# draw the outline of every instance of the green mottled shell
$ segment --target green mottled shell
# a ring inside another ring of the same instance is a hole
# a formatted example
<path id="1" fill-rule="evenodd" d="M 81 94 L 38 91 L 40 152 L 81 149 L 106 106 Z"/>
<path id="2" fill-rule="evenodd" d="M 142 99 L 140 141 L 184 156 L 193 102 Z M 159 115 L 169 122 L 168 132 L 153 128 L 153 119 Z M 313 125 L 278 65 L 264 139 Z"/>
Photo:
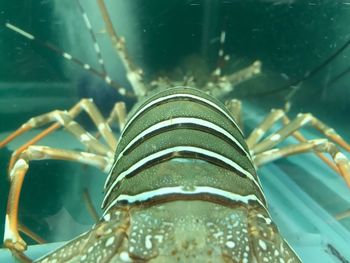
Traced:
<path id="1" fill-rule="evenodd" d="M 242 176 L 228 167 L 219 163 L 201 162 L 200 156 L 189 156 L 190 163 L 174 159 L 166 160 L 138 170 L 131 176 L 121 181 L 107 200 L 107 204 L 121 194 L 133 195 L 157 188 L 182 185 L 192 186 L 205 185 L 244 195 L 255 194 L 263 202 L 263 195 L 250 179 Z M 160 92 L 142 103 L 130 118 L 131 122 L 127 124 L 116 151 L 117 157 L 131 141 L 140 133 L 156 123 L 181 117 L 186 118 L 196 118 L 210 122 L 229 132 L 248 153 L 248 149 L 241 132 L 234 122 L 227 117 L 229 113 L 223 104 L 207 94 L 191 88 L 179 87 Z M 144 138 L 119 159 L 111 175 L 111 183 L 115 180 L 121 172 L 127 169 L 140 160 L 163 149 L 178 146 L 194 146 L 218 153 L 233 161 L 250 173 L 257 179 L 256 172 L 251 161 L 241 150 L 218 133 L 214 133 L 209 129 L 200 129 L 190 126 L 183 125 L 155 132 L 150 136 Z M 200 97 L 218 105 L 226 115 L 216 109 L 196 100 L 182 97 L 177 97 L 155 104 L 136 118 L 132 118 L 141 109 L 150 103 L 162 98 L 178 94 L 186 94 Z M 108 183 L 107 189 L 112 184 Z"/>

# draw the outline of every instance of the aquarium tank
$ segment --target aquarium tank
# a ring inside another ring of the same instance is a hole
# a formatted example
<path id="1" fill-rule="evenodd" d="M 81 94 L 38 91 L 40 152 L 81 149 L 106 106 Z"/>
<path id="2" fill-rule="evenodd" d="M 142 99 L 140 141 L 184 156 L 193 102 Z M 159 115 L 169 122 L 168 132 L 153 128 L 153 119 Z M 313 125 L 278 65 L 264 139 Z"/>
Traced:
<path id="1" fill-rule="evenodd" d="M 0 4 L 0 233 L 1 239 L 0 262 L 14 262 L 29 259 L 36 260 L 89 230 L 104 215 L 104 221 L 110 215 L 100 207 L 104 199 L 111 197 L 104 187 L 106 180 L 118 165 L 112 165 L 118 140 L 131 113 L 138 114 L 136 109 L 155 94 L 160 108 L 163 94 L 174 95 L 166 90 L 176 87 L 188 87 L 198 89 L 203 93 L 198 100 L 209 102 L 222 111 L 233 113 L 226 118 L 232 118 L 242 130 L 250 162 L 257 170 L 258 179 L 266 198 L 268 213 L 282 236 L 303 262 L 336 263 L 350 262 L 350 121 L 350 30 L 349 26 L 350 0 L 325 1 L 311 0 L 133 0 L 64 0 L 42 1 L 12 0 Z M 191 167 L 187 173 L 191 173 L 206 160 L 199 152 L 177 165 Z M 221 121 L 199 121 L 203 131 L 213 129 L 221 132 Z M 119 254 L 121 262 L 130 262 L 137 259 L 130 249 Z M 259 242 L 250 244 L 249 260 L 253 251 L 263 251 L 267 244 Z M 13 229 L 17 230 L 26 245 L 22 243 L 12 244 L 7 241 L 14 237 Z M 162 243 L 153 238 L 144 240 L 146 248 Z M 184 103 L 189 102 L 197 91 L 190 91 Z M 233 161 L 215 157 L 214 164 Z M 227 241 L 226 248 L 233 249 L 236 243 Z M 216 142 L 208 140 L 205 145 L 215 147 Z M 141 116 L 139 122 L 146 125 L 147 119 Z M 144 134 L 138 139 L 143 140 L 149 130 L 143 129 Z M 171 137 L 166 143 L 177 140 L 175 136 Z M 185 114 L 192 114 L 191 109 L 186 108 Z M 178 120 L 170 118 L 170 126 Z M 180 122 L 182 128 L 191 124 Z M 137 129 L 129 124 L 131 133 Z M 108 124 L 113 138 L 108 135 Z M 144 179 L 141 184 L 152 184 Z M 96 107 L 88 106 L 92 100 Z M 60 262 L 66 262 L 61 254 Z M 202 161 L 190 163 L 197 158 Z M 204 262 L 193 260 L 183 262 Z M 242 231 L 254 231 L 247 228 Z"/>

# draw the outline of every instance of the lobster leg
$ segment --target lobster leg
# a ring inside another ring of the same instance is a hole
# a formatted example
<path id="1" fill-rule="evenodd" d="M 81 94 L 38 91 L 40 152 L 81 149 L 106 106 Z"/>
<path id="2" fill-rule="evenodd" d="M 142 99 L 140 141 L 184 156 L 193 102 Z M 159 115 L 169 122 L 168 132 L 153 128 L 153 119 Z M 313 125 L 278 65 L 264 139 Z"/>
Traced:
<path id="1" fill-rule="evenodd" d="M 344 178 L 350 188 L 350 163 L 347 159 L 339 150 L 335 145 L 335 144 L 330 142 L 326 139 L 316 139 L 305 142 L 299 143 L 300 144 L 286 146 L 279 149 L 268 150 L 257 155 L 253 157 L 254 162 L 256 166 L 260 166 L 267 163 L 287 156 L 301 153 L 314 151 L 319 152 L 325 152 L 331 155 L 335 164 L 336 164 L 338 168 L 340 173 Z"/>
<path id="2" fill-rule="evenodd" d="M 276 110 L 272 109 L 271 112 L 257 128 L 252 132 L 247 141 L 250 148 L 254 148 L 260 140 L 265 134 L 267 130 L 271 128 L 273 124 L 282 118 L 282 120 L 284 127 L 290 124 L 290 120 L 285 114 L 283 110 Z M 323 153 L 319 152 L 315 152 L 316 155 L 331 168 L 336 172 L 339 173 L 339 171 L 336 165 L 326 157 Z M 291 135 L 300 142 L 305 142 L 309 141 L 296 129 L 295 130 Z M 335 138 L 340 136 L 335 133 L 334 130 L 329 128 L 322 123 L 316 119 L 319 124 L 318 125 L 323 127 L 324 131 L 330 129 L 336 134 Z M 348 145 L 343 139 L 341 139 L 342 145 L 344 148 Z M 250 153 L 256 154 L 253 149 Z M 278 136 L 273 138 L 276 139 L 279 135 L 275 135 Z M 290 134 L 286 134 L 287 137 Z M 280 129 L 277 133 L 281 131 Z M 305 125 L 305 123 L 302 124 Z M 308 115 L 303 115 L 306 116 Z M 269 149 L 272 147 L 268 148 Z"/>
<path id="3" fill-rule="evenodd" d="M 232 99 L 232 100 L 226 102 L 225 104 L 228 109 L 230 112 L 232 116 L 236 121 L 242 132 L 243 131 L 244 131 L 242 116 L 242 105 L 241 101 L 236 99 Z"/>
<path id="4" fill-rule="evenodd" d="M 58 122 L 52 125 L 33 138 L 18 149 L 13 152 L 9 166 L 9 170 L 12 168 L 19 155 L 29 146 L 34 144 L 65 124 L 70 124 L 71 120 L 81 113 L 81 111 L 85 111 L 90 117 L 112 150 L 116 148 L 117 141 L 112 132 L 109 126 L 105 121 L 95 104 L 90 99 L 82 99 L 67 112 L 65 111 L 55 111 L 32 118 L 25 123 L 18 129 L 1 142 L 0 143 L 0 148 L 3 147 L 17 137 L 26 132 L 34 128 L 37 128 L 47 124 L 58 119 Z M 81 127 L 74 124 L 71 124 L 70 131 L 74 130 L 75 134 L 81 138 L 86 138 L 86 136 L 81 137 L 81 135 L 86 133 Z M 110 150 L 96 140 L 92 139 L 89 144 L 92 142 L 93 146 L 103 152 L 109 151 Z M 92 135 L 86 135 L 91 139 Z M 60 123 L 61 120 L 64 123 Z"/>
<path id="5" fill-rule="evenodd" d="M 260 166 L 264 164 L 286 156 L 292 155 L 305 152 L 313 152 L 323 161 L 337 173 L 339 173 L 345 180 L 350 188 L 350 165 L 348 160 L 345 155 L 343 155 L 335 145 L 327 140 L 320 139 L 312 140 L 307 140 L 298 130 L 307 124 L 311 124 L 314 128 L 318 130 L 331 140 L 348 150 L 350 145 L 343 139 L 334 130 L 326 125 L 310 114 L 299 114 L 296 119 L 291 122 L 282 109 L 272 109 L 271 111 L 258 126 L 252 131 L 247 140 L 248 147 L 253 150 L 249 151 L 253 157 L 256 166 Z M 288 137 L 290 134 L 300 142 L 300 144 L 287 146 L 280 149 L 271 149 L 276 145 Z M 259 142 L 270 128 L 281 119 L 284 126 L 279 130 L 268 137 Z M 227 103 L 227 105 L 233 117 L 237 118 L 237 107 L 232 103 Z M 326 157 L 323 153 L 328 153 L 332 156 L 333 162 Z"/>
<path id="6" fill-rule="evenodd" d="M 117 144 L 117 141 L 111 129 L 105 120 L 101 113 L 92 99 L 82 99 L 81 102 L 81 106 L 82 108 L 90 117 L 100 133 L 108 145 L 110 149 L 115 149 Z"/>
<path id="7" fill-rule="evenodd" d="M 106 141 L 112 149 L 115 149 L 116 144 L 116 140 L 114 137 L 112 132 L 109 127 L 105 125 L 106 123 L 103 117 L 98 109 L 94 103 L 91 99 L 82 99 L 66 113 L 73 119 L 77 117 L 81 112 L 81 111 L 85 111 L 90 117 Z M 38 128 L 51 122 L 57 120 L 59 121 L 59 117 L 55 116 L 55 111 L 49 113 L 43 114 L 36 117 L 31 118 L 18 129 L 1 142 L 0 143 L 0 148 L 4 147 L 7 144 L 17 137 L 30 130 L 34 128 Z M 59 125 L 56 129 L 60 127 Z"/>
<path id="8" fill-rule="evenodd" d="M 204 89 L 209 91 L 210 94 L 216 97 L 220 97 L 222 98 L 226 95 L 233 91 L 236 86 L 241 83 L 251 79 L 261 73 L 261 65 L 262 65 L 261 61 L 256 61 L 247 67 L 240 70 L 229 75 L 221 76 L 221 69 L 217 68 L 212 75 L 216 77 L 214 80 L 207 83 Z"/>
<path id="9" fill-rule="evenodd" d="M 253 130 L 249 136 L 247 140 L 248 147 L 251 148 L 257 144 L 266 133 L 274 124 L 280 120 L 282 120 L 284 125 L 286 125 L 290 123 L 290 119 L 286 116 L 284 111 L 280 109 L 272 109 L 271 111 L 265 118 L 258 127 Z M 331 168 L 336 172 L 339 173 L 339 171 L 336 165 L 332 162 L 323 154 L 319 152 L 315 152 L 316 155 Z M 307 142 L 307 139 L 298 131 L 296 131 L 291 135 L 295 138 L 300 142 Z"/>
<path id="10" fill-rule="evenodd" d="M 114 106 L 107 119 L 106 122 L 109 126 L 110 128 L 114 122 L 119 124 L 118 125 L 118 126 L 121 133 L 126 123 L 127 116 L 127 112 L 125 103 L 123 102 L 116 102 Z M 94 137 L 98 139 L 100 136 L 100 134 L 101 133 L 97 132 Z"/>
<path id="11" fill-rule="evenodd" d="M 339 171 L 336 165 L 331 161 L 323 154 L 319 152 L 315 152 L 316 155 L 331 168 L 337 173 L 339 173 Z M 293 133 L 293 137 L 297 139 L 300 142 L 307 142 L 307 139 L 300 133 L 302 132 L 297 131 Z M 290 121 L 288 117 L 286 116 L 284 116 L 282 120 L 285 126 L 286 125 L 290 122 Z"/>
<path id="12" fill-rule="evenodd" d="M 261 61 L 257 60 L 258 61 L 255 61 L 249 66 L 238 71 L 233 73 L 230 75 L 224 77 L 225 80 L 231 83 L 232 86 L 235 86 L 247 80 L 248 80 L 261 73 L 261 65 L 262 65 Z"/>
<path id="13" fill-rule="evenodd" d="M 309 151 L 311 151 L 312 144 L 307 144 L 308 141 L 304 138 L 298 130 L 307 124 L 309 124 L 322 133 L 328 138 L 347 150 L 349 150 L 350 146 L 332 129 L 327 126 L 310 114 L 299 114 L 293 121 L 289 122 L 289 120 L 286 116 L 284 119 L 285 126 L 276 132 L 272 134 L 260 142 L 253 145 L 251 149 L 251 155 L 256 156 L 267 151 L 284 140 L 290 135 L 292 135 L 298 140 L 302 142 L 298 147 L 294 149 L 295 153 L 302 152 L 311 147 Z M 317 155 L 345 179 L 350 188 L 350 175 L 349 162 L 345 156 L 335 147 L 335 145 L 327 140 L 326 143 L 321 143 L 322 146 L 314 146 L 313 150 L 315 150 Z M 278 156 L 279 154 L 286 155 L 294 154 L 289 147 L 279 152 L 273 150 L 258 157 L 261 158 L 273 153 Z M 276 113 L 271 112 L 269 116 L 264 120 L 262 124 L 273 115 L 276 114 L 276 120 L 284 116 L 284 112 Z M 326 152 L 331 155 L 336 165 L 335 167 L 326 157 L 321 154 L 321 152 Z M 263 128 L 263 132 L 272 126 L 273 122 L 271 122 Z M 258 166 L 267 161 L 262 161 L 262 163 L 258 160 Z M 276 157 L 271 157 L 271 161 Z M 302 143 L 306 143 L 307 146 L 303 145 Z"/>
<path id="14" fill-rule="evenodd" d="M 127 115 L 126 106 L 124 102 L 116 102 L 109 116 L 106 121 L 108 125 L 110 125 L 114 122 L 117 122 L 119 127 L 120 131 L 122 131 L 126 123 L 126 119 Z"/>
<path id="15" fill-rule="evenodd" d="M 74 161 L 90 165 L 95 166 L 107 173 L 111 166 L 113 160 L 110 158 L 90 153 L 72 151 L 57 149 L 41 146 L 29 146 L 26 150 L 21 153 L 10 174 L 11 180 L 11 184 L 8 201 L 7 208 L 5 228 L 4 241 L 6 247 L 18 251 L 24 251 L 26 248 L 26 244 L 20 236 L 18 232 L 18 205 L 22 186 L 25 175 L 29 167 L 29 162 L 33 160 L 53 159 Z"/>
<path id="16" fill-rule="evenodd" d="M 78 139 L 79 141 L 87 147 L 93 152 L 104 155 L 108 155 L 113 156 L 112 148 L 110 149 L 101 143 L 88 132 L 79 125 L 79 124 L 72 120 L 72 119 L 68 113 L 63 111 L 56 111 L 58 110 L 33 118 L 34 122 L 39 119 L 39 123 L 41 122 L 46 122 L 56 120 Z M 17 150 L 12 154 L 9 167 L 9 170 L 11 170 L 14 164 L 18 159 L 21 151 Z M 19 148 L 23 151 L 25 149 Z"/>
<path id="17" fill-rule="evenodd" d="M 260 124 L 260 125 L 253 130 L 246 141 L 249 149 L 253 149 L 252 148 L 257 142 L 261 140 L 261 139 L 272 126 L 279 120 L 283 117 L 284 113 L 282 110 L 278 109 L 272 109 L 270 112 Z"/>
<path id="18" fill-rule="evenodd" d="M 259 143 L 253 146 L 252 151 L 255 154 L 257 154 L 273 147 L 298 130 L 308 124 L 309 124 L 313 127 L 318 130 L 323 134 L 329 139 L 333 141 L 348 151 L 350 151 L 350 145 L 339 135 L 331 128 L 327 126 L 320 121 L 315 117 L 310 114 L 299 114 L 296 118 L 278 131 L 269 136 L 265 139 Z"/>

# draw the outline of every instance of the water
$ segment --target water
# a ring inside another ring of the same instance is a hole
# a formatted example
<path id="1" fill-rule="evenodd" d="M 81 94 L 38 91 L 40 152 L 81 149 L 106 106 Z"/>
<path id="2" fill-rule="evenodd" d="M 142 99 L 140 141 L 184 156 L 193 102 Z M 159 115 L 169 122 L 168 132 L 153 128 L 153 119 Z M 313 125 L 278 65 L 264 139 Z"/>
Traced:
<path id="1" fill-rule="evenodd" d="M 184 77 L 194 76 L 198 84 L 205 83 L 217 65 L 224 65 L 223 74 L 227 75 L 246 67 L 258 60 L 262 63 L 261 74 L 237 85 L 223 100 L 234 97 L 243 101 L 246 134 L 248 134 L 271 108 L 284 108 L 287 100 L 290 104 L 289 116 L 293 118 L 298 112 L 310 112 L 335 129 L 349 142 L 349 132 L 350 90 L 347 86 L 350 77 L 347 73 L 350 51 L 346 44 L 350 39 L 348 24 L 350 5 L 347 1 L 257 1 L 174 1 L 115 1 L 107 6 L 119 36 L 125 37 L 127 48 L 133 63 L 143 70 L 145 83 L 149 83 L 161 76 L 167 76 L 174 85 L 183 82 Z M 32 116 L 57 109 L 68 109 L 83 97 L 92 97 L 106 117 L 117 99 L 125 101 L 129 110 L 135 104 L 135 98 L 125 98 L 99 78 L 40 44 L 27 39 L 5 27 L 5 22 L 10 23 L 34 35 L 43 42 L 48 41 L 92 67 L 102 71 L 94 49 L 94 45 L 75 1 L 14 1 L 1 7 L 0 44 L 1 55 L 0 72 L 0 141 Z M 308 247 L 325 254 L 325 262 L 348 262 L 350 257 L 343 248 L 342 240 L 349 236 L 350 216 L 344 217 L 344 212 L 349 211 L 350 195 L 344 181 L 311 153 L 277 161 L 261 170 L 261 179 L 272 208 L 272 215 L 286 237 L 306 261 L 313 258 Z M 78 165 L 70 162 L 43 161 L 32 162 L 22 191 L 19 212 L 21 221 L 35 232 L 52 242 L 67 240 L 87 229 L 93 222 L 83 201 L 83 189 L 87 188 L 93 198 L 94 207 L 98 207 L 103 197 L 102 190 L 105 175 L 96 169 Z M 83 6 L 88 15 L 100 47 L 108 76 L 127 89 L 131 90 L 122 65 L 112 46 L 95 1 L 85 1 Z M 10 153 L 35 134 L 31 132 L 0 150 L 1 200 L 0 234 L 3 228 L 8 188 L 5 176 Z M 82 145 L 64 131 L 59 131 L 45 139 L 39 144 L 68 149 L 86 150 Z M 292 184 L 295 192 L 300 191 L 303 195 L 289 195 L 278 188 L 278 180 Z M 302 131 L 309 139 L 322 136 L 309 128 Z M 217 56 L 221 47 L 230 58 L 226 63 Z M 94 127 L 84 115 L 79 121 L 93 131 Z M 276 192 L 289 197 L 285 203 L 278 202 L 279 196 Z M 330 247 L 334 247 L 347 261 L 342 261 Z M 225 43 L 220 45 L 221 31 L 225 31 Z M 296 212 L 290 215 L 285 207 L 294 207 Z M 310 212 L 311 218 L 305 218 L 306 211 Z M 335 227 L 327 229 L 328 223 Z"/>

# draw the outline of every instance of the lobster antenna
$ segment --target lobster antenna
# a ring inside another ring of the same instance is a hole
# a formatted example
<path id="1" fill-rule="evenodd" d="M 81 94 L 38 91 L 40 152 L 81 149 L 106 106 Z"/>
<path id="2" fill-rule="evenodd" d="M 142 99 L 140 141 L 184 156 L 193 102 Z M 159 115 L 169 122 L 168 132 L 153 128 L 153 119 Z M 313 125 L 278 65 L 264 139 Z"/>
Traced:
<path id="1" fill-rule="evenodd" d="M 313 69 L 309 71 L 302 77 L 291 82 L 290 83 L 279 88 L 264 92 L 259 93 L 255 93 L 254 96 L 258 95 L 261 96 L 271 95 L 286 90 L 292 89 L 292 91 L 291 92 L 295 94 L 294 87 L 298 86 L 304 81 L 308 79 L 317 73 L 325 67 L 343 52 L 350 44 L 350 38 L 349 40 L 332 54 L 329 56 L 321 63 Z M 291 96 L 289 94 L 285 97 L 289 97 L 289 100 Z"/>
<path id="2" fill-rule="evenodd" d="M 94 45 L 94 49 L 103 73 L 106 75 L 107 75 L 107 73 L 104 61 L 101 54 L 101 49 L 96 37 L 92 29 L 92 27 L 89 19 L 85 10 L 81 4 L 82 3 L 78 0 L 76 0 L 80 12 L 82 16 L 85 23 L 87 30 L 88 28 L 89 33 Z"/>
<path id="3" fill-rule="evenodd" d="M 216 68 L 213 73 L 214 76 L 219 77 L 220 77 L 222 73 L 222 69 L 224 68 L 225 64 L 230 58 L 231 57 L 227 54 L 225 54 L 224 47 L 226 39 L 226 31 L 222 30 L 220 36 L 220 45 L 218 53 L 218 59 Z"/>
<path id="4" fill-rule="evenodd" d="M 328 86 L 331 86 L 332 85 L 340 79 L 346 75 L 350 72 L 350 67 L 347 67 L 346 69 L 337 75 L 329 81 Z"/>
<path id="5" fill-rule="evenodd" d="M 11 30 L 12 30 L 28 39 L 33 41 L 38 44 L 47 48 L 60 55 L 65 59 L 71 61 L 85 70 L 99 77 L 104 80 L 107 84 L 117 89 L 117 90 L 121 95 L 129 97 L 135 97 L 134 93 L 128 91 L 123 87 L 114 81 L 106 74 L 99 71 L 92 67 L 88 64 L 83 62 L 70 54 L 66 52 L 65 52 L 53 44 L 47 41 L 43 41 L 39 39 L 38 39 L 33 35 L 25 31 L 10 23 L 5 23 L 5 26 Z"/>
<path id="6" fill-rule="evenodd" d="M 129 57 L 125 43 L 125 39 L 119 36 L 116 31 L 113 25 L 106 6 L 103 0 L 99 0 L 97 1 L 101 14 L 102 18 L 105 24 L 106 30 L 112 42 L 112 44 L 120 59 L 126 71 L 126 76 L 130 83 L 135 93 L 138 97 L 142 97 L 147 93 L 145 86 L 143 82 L 142 74 L 142 70 L 138 69 L 132 62 Z"/>

